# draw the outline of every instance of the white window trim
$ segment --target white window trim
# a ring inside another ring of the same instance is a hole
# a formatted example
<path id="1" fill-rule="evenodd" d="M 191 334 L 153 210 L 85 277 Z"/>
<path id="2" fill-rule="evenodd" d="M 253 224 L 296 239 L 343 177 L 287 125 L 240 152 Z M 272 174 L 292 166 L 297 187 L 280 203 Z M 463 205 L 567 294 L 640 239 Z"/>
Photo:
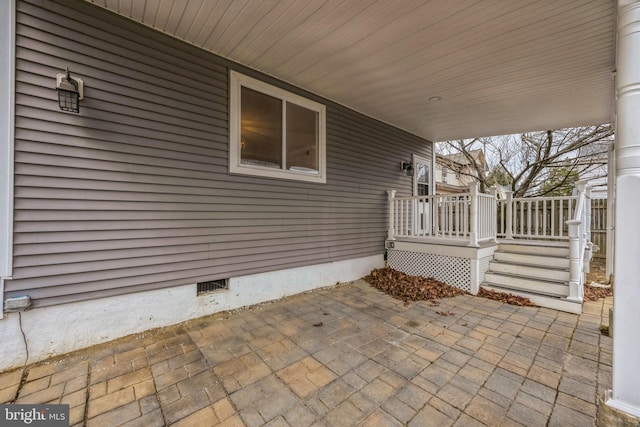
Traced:
<path id="1" fill-rule="evenodd" d="M 291 180 L 321 183 L 326 183 L 326 107 L 321 104 L 258 80 L 230 70 L 230 94 L 229 98 L 230 108 L 229 118 L 230 134 L 229 157 L 229 172 L 233 174 L 239 174 Z M 302 172 L 262 167 L 251 165 L 241 164 L 240 147 L 241 87 L 246 87 L 274 97 L 309 109 L 318 112 L 319 116 L 318 155 L 318 175 L 312 175 Z"/>

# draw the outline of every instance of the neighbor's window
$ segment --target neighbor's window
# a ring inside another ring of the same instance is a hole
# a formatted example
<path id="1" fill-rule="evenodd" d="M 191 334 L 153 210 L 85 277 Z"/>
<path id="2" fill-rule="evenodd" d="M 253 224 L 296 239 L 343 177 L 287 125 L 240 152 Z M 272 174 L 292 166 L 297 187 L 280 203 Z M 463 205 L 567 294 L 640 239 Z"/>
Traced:
<path id="1" fill-rule="evenodd" d="M 325 106 L 289 92 L 241 74 L 231 71 L 230 78 L 230 172 L 235 173 L 316 182 L 326 182 L 325 121 Z"/>

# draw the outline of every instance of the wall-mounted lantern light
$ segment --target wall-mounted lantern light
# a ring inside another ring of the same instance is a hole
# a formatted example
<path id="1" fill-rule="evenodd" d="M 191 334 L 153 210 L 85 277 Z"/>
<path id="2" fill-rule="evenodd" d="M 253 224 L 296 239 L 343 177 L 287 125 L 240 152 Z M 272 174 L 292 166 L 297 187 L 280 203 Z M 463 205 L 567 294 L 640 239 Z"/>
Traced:
<path id="1" fill-rule="evenodd" d="M 401 162 L 401 170 L 406 173 L 407 176 L 411 176 L 413 171 L 413 169 L 412 162 L 403 162 L 405 161 Z"/>
<path id="2" fill-rule="evenodd" d="M 57 74 L 57 79 L 56 88 L 58 95 L 59 106 L 61 110 L 78 113 L 79 111 L 79 101 L 83 99 L 83 81 L 76 77 L 71 77 L 69 69 L 67 68 L 66 72 Z"/>

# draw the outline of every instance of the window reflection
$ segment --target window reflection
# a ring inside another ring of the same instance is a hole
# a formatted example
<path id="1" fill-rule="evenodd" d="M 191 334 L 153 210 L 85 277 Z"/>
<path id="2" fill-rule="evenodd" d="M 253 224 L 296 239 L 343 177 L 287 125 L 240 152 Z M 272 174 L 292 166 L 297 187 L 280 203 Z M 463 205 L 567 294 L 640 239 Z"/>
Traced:
<path id="1" fill-rule="evenodd" d="M 312 172 L 317 173 L 318 169 L 318 113 L 289 102 L 286 105 L 286 168 L 293 171 L 304 172 Z"/>
<path id="2" fill-rule="evenodd" d="M 282 104 L 281 100 L 245 87 L 241 87 L 241 163 L 251 165 L 278 168 L 282 168 Z"/>

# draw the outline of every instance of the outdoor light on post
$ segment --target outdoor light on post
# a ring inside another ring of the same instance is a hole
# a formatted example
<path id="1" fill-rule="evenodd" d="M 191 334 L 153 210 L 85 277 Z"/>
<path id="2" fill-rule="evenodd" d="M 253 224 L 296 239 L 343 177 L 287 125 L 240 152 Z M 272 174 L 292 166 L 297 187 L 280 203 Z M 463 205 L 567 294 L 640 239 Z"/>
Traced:
<path id="1" fill-rule="evenodd" d="M 80 79 L 75 77 L 71 77 L 69 69 L 67 68 L 66 72 L 57 74 L 56 90 L 58 94 L 59 107 L 63 111 L 79 113 L 79 101 L 83 99 L 83 81 Z"/>

